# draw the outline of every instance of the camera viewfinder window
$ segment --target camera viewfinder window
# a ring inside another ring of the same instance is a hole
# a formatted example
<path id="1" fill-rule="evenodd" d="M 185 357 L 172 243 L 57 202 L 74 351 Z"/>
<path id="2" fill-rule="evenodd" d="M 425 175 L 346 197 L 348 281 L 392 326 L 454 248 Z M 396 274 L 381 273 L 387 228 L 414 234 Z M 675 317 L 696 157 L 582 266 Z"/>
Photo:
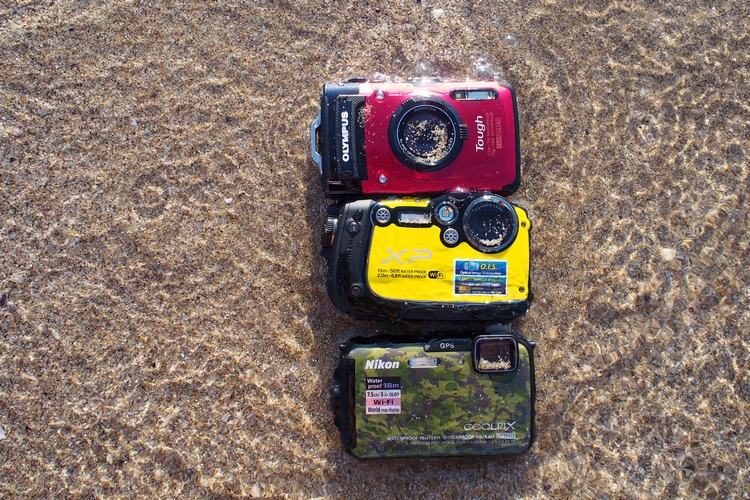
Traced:
<path id="1" fill-rule="evenodd" d="M 497 99 L 498 95 L 497 91 L 491 89 L 469 90 L 465 90 L 458 89 L 451 91 L 451 97 L 455 100 L 492 100 Z"/>

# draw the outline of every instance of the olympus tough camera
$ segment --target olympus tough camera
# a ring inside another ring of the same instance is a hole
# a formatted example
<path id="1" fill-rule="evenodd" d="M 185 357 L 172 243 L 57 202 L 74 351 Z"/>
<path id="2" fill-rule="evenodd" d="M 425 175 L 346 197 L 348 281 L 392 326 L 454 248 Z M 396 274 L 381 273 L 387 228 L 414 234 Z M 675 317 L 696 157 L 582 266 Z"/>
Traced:
<path id="1" fill-rule="evenodd" d="M 329 296 L 338 309 L 357 318 L 401 320 L 495 321 L 505 323 L 525 313 L 531 299 L 529 287 L 529 234 L 531 225 L 525 210 L 492 193 L 454 193 L 431 198 L 396 197 L 359 199 L 329 206 L 322 236 L 322 253 L 328 262 L 327 288 Z"/>
<path id="2" fill-rule="evenodd" d="M 383 339 L 355 339 L 342 346 L 340 363 L 334 375 L 332 401 L 336 425 L 340 431 L 345 448 L 359 458 L 386 457 L 517 454 L 530 449 L 534 439 L 535 396 L 534 343 L 510 332 L 509 327 L 502 327 L 498 333 L 471 337 L 393 340 Z"/>
<path id="3" fill-rule="evenodd" d="M 448 192 L 456 190 L 489 190 L 505 195 L 514 192 L 520 184 L 520 155 L 517 108 L 514 90 L 509 83 L 490 81 L 464 82 L 442 82 L 438 79 L 420 78 L 400 83 L 355 79 L 339 84 L 326 84 L 323 89 L 319 114 L 311 129 L 312 157 L 320 167 L 325 193 L 333 197 L 356 194 L 404 194 Z"/>

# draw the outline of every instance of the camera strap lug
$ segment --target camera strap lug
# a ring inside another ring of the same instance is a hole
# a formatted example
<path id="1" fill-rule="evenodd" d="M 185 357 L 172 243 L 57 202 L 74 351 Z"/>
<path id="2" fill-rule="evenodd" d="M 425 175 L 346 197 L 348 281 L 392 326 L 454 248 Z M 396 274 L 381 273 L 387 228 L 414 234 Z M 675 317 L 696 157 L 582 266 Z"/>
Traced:
<path id="1" fill-rule="evenodd" d="M 320 154 L 317 150 L 317 131 L 321 124 L 321 110 L 319 110 L 317 117 L 312 123 L 311 126 L 310 136 L 311 142 L 311 155 L 314 162 L 318 164 L 321 175 L 323 174 L 322 158 Z"/>

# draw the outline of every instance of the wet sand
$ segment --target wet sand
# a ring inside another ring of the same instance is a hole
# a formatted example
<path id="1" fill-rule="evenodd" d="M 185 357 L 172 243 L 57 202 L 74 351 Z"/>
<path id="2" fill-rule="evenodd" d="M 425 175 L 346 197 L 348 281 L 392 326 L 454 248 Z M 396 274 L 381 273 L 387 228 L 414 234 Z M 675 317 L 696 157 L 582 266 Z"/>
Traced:
<path id="1" fill-rule="evenodd" d="M 90 2 L 10 2 L 0 8 L 0 498 L 146 497 L 425 498 L 745 498 L 749 497 L 750 297 L 747 158 L 750 154 L 748 8 L 744 2 L 695 3 L 691 8 L 634 2 L 611 3 L 410 1 L 406 2 Z M 533 308 L 514 327 L 537 343 L 537 442 L 528 454 L 510 459 L 358 461 L 342 450 L 328 407 L 328 392 L 339 343 L 356 334 L 378 331 L 399 333 L 439 327 L 357 322 L 334 310 L 323 288 L 324 264 L 317 251 L 326 201 L 309 154 L 309 131 L 323 83 L 353 76 L 410 76 L 423 73 L 456 78 L 502 77 L 515 84 L 521 114 L 523 184 L 511 200 L 528 208 L 532 222 Z"/>

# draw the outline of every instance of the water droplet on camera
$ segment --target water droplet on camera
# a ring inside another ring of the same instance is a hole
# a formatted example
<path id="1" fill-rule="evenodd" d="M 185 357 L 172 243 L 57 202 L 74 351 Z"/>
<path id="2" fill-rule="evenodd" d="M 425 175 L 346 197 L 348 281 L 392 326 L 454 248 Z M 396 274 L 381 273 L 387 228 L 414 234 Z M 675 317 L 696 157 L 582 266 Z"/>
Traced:
<path id="1" fill-rule="evenodd" d="M 510 35 L 506 35 L 503 39 L 503 42 L 507 45 L 511 47 L 515 47 L 518 45 L 518 41 L 516 37 L 513 35 L 508 34 Z"/>
<path id="2" fill-rule="evenodd" d="M 416 64 L 415 68 L 416 74 L 420 77 L 430 77 L 432 69 L 431 66 L 428 62 L 423 61 Z"/>

